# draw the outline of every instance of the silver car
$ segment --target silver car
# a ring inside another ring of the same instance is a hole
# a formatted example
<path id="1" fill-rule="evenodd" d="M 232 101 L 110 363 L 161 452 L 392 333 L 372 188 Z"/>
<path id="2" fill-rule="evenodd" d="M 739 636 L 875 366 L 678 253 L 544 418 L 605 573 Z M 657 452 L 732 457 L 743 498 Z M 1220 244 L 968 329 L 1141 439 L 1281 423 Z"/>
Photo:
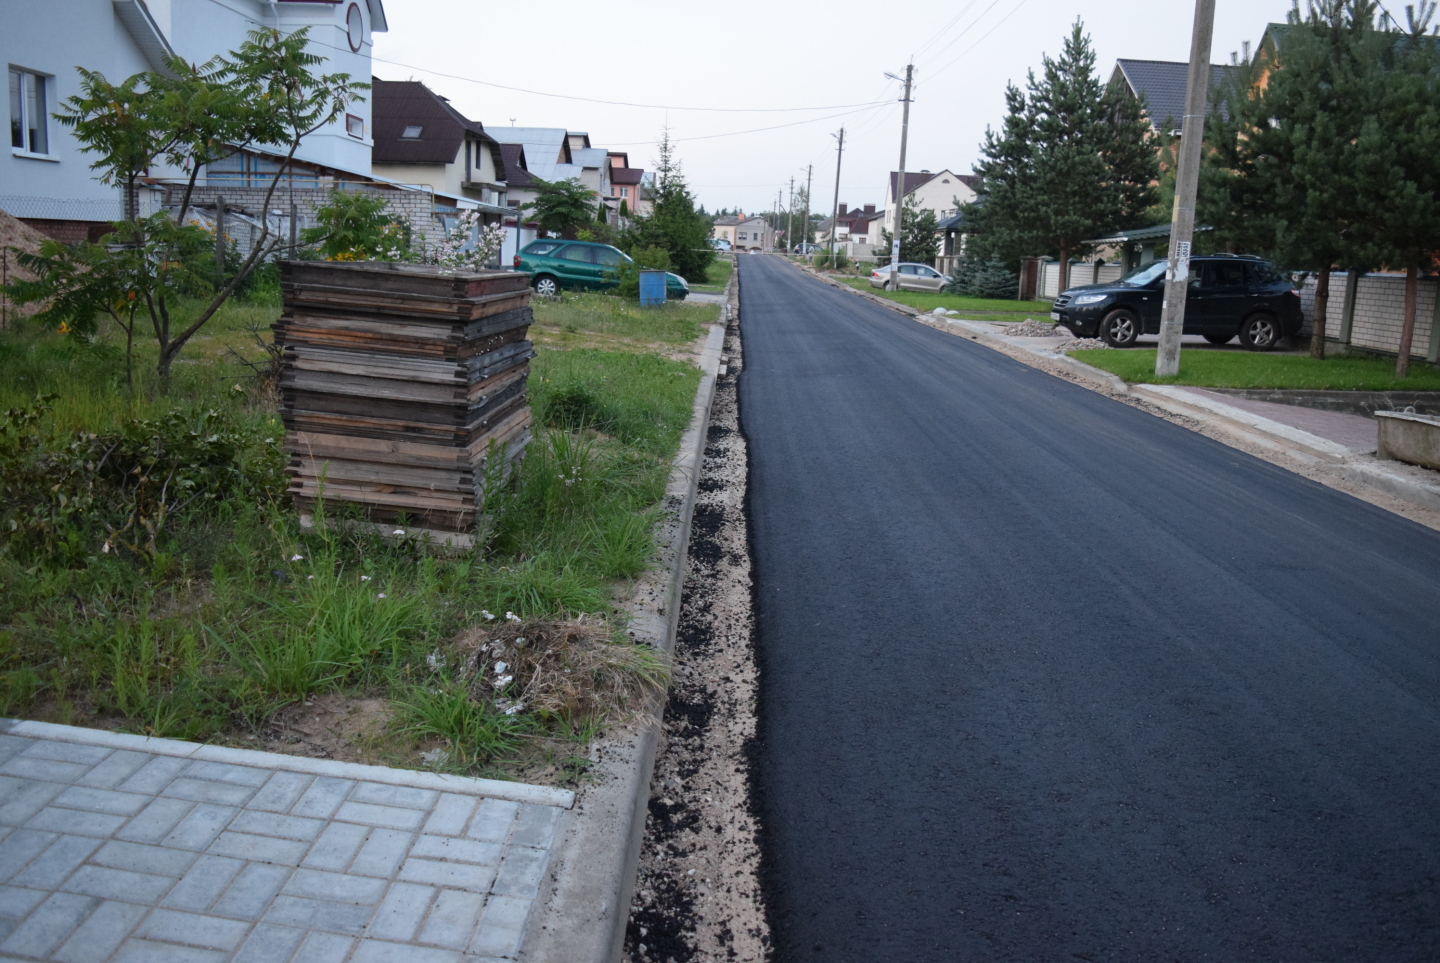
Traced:
<path id="1" fill-rule="evenodd" d="M 869 283 L 873 287 L 888 290 L 897 290 L 895 268 L 898 267 L 898 289 L 927 292 L 941 292 L 947 282 L 947 277 L 928 265 L 920 263 L 902 262 L 897 266 L 878 266 L 872 272 Z"/>

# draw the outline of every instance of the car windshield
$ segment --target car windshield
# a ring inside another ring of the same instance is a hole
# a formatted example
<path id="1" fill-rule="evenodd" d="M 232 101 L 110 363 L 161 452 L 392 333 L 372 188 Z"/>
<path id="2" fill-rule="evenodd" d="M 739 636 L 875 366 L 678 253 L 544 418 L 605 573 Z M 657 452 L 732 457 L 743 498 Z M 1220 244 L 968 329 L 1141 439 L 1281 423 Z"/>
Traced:
<path id="1" fill-rule="evenodd" d="M 1119 280 L 1119 283 L 1137 287 L 1142 287 L 1151 283 L 1156 279 L 1164 275 L 1168 262 L 1165 258 L 1146 265 Z"/>

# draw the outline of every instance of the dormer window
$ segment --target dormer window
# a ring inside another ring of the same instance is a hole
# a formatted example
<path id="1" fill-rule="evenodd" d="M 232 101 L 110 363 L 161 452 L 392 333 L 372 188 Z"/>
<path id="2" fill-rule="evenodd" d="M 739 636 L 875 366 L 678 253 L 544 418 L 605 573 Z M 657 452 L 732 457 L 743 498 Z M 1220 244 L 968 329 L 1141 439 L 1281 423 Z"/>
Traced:
<path id="1" fill-rule="evenodd" d="M 416 140 L 420 139 L 423 129 L 421 125 L 411 125 L 405 127 L 401 135 L 400 139 L 412 140 Z"/>

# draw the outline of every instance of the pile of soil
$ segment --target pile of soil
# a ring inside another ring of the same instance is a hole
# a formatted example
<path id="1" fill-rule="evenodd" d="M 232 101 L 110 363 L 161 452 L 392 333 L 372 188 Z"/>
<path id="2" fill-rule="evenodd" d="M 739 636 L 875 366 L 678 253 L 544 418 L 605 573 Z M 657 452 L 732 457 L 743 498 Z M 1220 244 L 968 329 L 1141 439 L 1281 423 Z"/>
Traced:
<path id="1" fill-rule="evenodd" d="M 19 265 L 16 256 L 17 251 L 36 255 L 45 236 L 4 211 L 0 209 L 0 252 L 4 252 L 0 257 L 0 284 L 17 280 L 34 280 L 34 275 Z M 0 314 L 6 319 L 27 316 L 39 308 L 35 305 L 16 306 L 0 290 Z"/>

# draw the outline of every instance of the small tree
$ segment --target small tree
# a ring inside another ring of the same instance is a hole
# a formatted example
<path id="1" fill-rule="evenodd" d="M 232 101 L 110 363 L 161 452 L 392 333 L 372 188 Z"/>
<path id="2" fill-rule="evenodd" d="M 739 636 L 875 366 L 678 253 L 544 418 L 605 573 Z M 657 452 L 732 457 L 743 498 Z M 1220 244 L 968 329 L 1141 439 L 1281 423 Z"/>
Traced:
<path id="1" fill-rule="evenodd" d="M 553 182 L 535 178 L 537 197 L 528 206 L 541 230 L 569 239 L 575 239 L 577 230 L 584 226 L 593 228 L 596 221 L 595 193 L 582 185 L 577 177 Z"/>
<path id="2" fill-rule="evenodd" d="M 632 226 L 619 237 L 619 246 L 628 253 L 646 247 L 659 247 L 667 251 L 674 270 L 692 282 L 701 283 L 705 281 L 714 253 L 708 242 L 712 226 L 710 218 L 700 214 L 685 181 L 666 130 L 660 144 L 653 210 L 650 215 L 636 218 Z"/>
<path id="3" fill-rule="evenodd" d="M 1078 252 L 1083 239 L 1124 227 L 1137 226 L 1153 203 L 1158 172 L 1155 145 L 1140 104 L 1116 90 L 1106 90 L 1095 73 L 1095 56 L 1081 22 L 1077 20 L 1058 59 L 1044 57 L 1042 80 L 1030 72 L 1025 92 L 1010 84 L 1006 90 L 1007 115 L 1000 132 L 987 131 L 977 172 L 982 178 L 982 201 L 966 205 L 965 214 L 977 233 L 971 242 L 981 254 L 1013 264 L 1023 255 L 1045 251 L 1058 251 L 1063 288 L 1070 256 Z"/>
<path id="4" fill-rule="evenodd" d="M 301 231 L 301 243 L 316 246 L 317 253 L 326 260 L 395 260 L 408 249 L 410 240 L 407 226 L 389 211 L 386 198 L 378 193 L 336 190 L 331 193 L 328 202 L 315 211 L 316 226 Z"/>
<path id="5" fill-rule="evenodd" d="M 333 122 L 368 85 L 351 81 L 347 73 L 316 76 L 311 70 L 322 58 L 306 52 L 307 29 L 286 36 L 271 28 L 252 31 L 239 50 L 197 66 L 173 57 L 167 61 L 168 73 L 146 72 L 114 85 L 97 72 L 81 70 L 81 93 L 64 101 L 56 117 L 74 130 L 83 150 L 99 156 L 93 165 L 103 183 L 118 184 L 124 193 L 126 221 L 116 223 L 115 243 L 100 250 L 76 248 L 50 252 L 48 265 L 33 265 L 49 287 L 31 287 L 22 296 L 72 305 L 75 321 L 93 320 L 103 304 L 82 308 L 76 301 L 85 290 L 106 291 L 118 286 L 134 296 L 151 326 L 159 351 L 157 374 L 167 386 L 171 367 L 187 343 L 283 242 L 263 215 L 255 245 L 235 270 L 217 280 L 192 284 L 191 262 L 213 241 L 208 232 L 187 223 L 200 170 L 236 149 L 257 145 L 284 155 L 267 186 L 261 210 L 267 212 L 303 138 Z M 139 216 L 133 193 L 138 175 L 162 160 L 189 172 L 176 215 Z M 173 317 L 182 297 L 208 298 L 188 324 Z M 115 284 L 100 284 L 87 277 L 96 272 L 112 277 Z"/>
<path id="6" fill-rule="evenodd" d="M 937 217 L 933 210 L 919 210 L 916 199 L 911 194 L 902 209 L 901 228 L 900 261 L 905 262 L 932 263 L 939 254 L 940 240 Z M 883 256 L 884 263 L 888 263 L 888 255 L 893 243 L 893 235 L 887 230 L 881 230 L 881 249 L 887 253 Z"/>

